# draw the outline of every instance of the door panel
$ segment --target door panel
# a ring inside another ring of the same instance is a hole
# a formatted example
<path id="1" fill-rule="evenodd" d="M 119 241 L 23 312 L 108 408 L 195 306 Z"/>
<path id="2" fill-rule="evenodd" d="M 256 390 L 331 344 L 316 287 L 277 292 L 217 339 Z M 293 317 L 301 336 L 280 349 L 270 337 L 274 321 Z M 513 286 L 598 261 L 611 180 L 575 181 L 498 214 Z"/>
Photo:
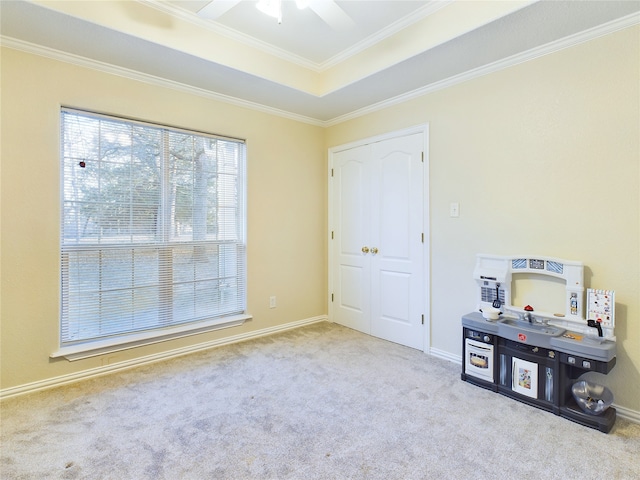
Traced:
<path id="1" fill-rule="evenodd" d="M 340 238 L 339 247 L 341 255 L 353 255 L 360 257 L 361 249 L 364 244 L 364 210 L 367 206 L 364 192 L 365 182 L 364 162 L 360 158 L 361 152 L 345 152 L 343 156 L 344 160 L 337 168 L 339 189 L 339 228 Z"/>
<path id="2" fill-rule="evenodd" d="M 398 343 L 422 350 L 424 343 L 422 320 L 425 293 L 423 289 L 423 245 L 422 241 L 423 223 L 423 165 L 422 161 L 423 137 L 420 133 L 409 136 L 396 138 L 373 144 L 372 151 L 373 171 L 377 174 L 372 193 L 371 230 L 372 244 L 379 245 L 377 254 L 372 256 L 372 293 L 371 334 Z"/>
<path id="3" fill-rule="evenodd" d="M 340 294 L 340 303 L 341 308 L 348 309 L 354 312 L 362 314 L 369 309 L 363 304 L 362 287 L 368 280 L 365 281 L 362 277 L 364 268 L 347 265 L 340 265 L 340 279 L 339 283 L 341 287 L 339 290 Z"/>
<path id="4" fill-rule="evenodd" d="M 410 224 L 409 211 L 411 187 L 410 183 L 411 173 L 411 157 L 395 154 L 385 158 L 381 162 L 380 177 L 380 189 L 378 197 L 380 228 L 379 234 L 380 238 L 380 250 L 384 252 L 385 258 L 390 258 L 410 260 L 410 250 L 408 241 L 410 237 Z"/>
<path id="5" fill-rule="evenodd" d="M 369 177 L 366 166 L 370 150 L 369 146 L 365 146 L 337 153 L 334 158 L 334 217 L 337 227 L 334 232 L 334 270 L 337 274 L 334 278 L 334 321 L 346 326 L 370 334 L 370 282 L 371 268 L 370 261 L 362 251 L 362 247 L 366 245 L 366 226 L 368 222 L 368 187 Z"/>
<path id="6" fill-rule="evenodd" d="M 380 271 L 381 298 L 381 306 L 380 317 L 386 321 L 406 324 L 410 324 L 410 300 L 409 295 L 411 278 L 409 275 L 396 272 L 392 272 Z"/>

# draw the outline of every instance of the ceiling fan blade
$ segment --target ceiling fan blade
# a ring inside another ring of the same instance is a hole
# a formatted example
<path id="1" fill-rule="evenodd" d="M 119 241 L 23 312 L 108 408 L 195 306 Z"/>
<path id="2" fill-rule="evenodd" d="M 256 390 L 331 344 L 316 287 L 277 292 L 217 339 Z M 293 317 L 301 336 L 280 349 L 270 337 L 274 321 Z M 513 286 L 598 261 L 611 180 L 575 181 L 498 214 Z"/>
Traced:
<path id="1" fill-rule="evenodd" d="M 309 0 L 309 8 L 313 11 L 333 29 L 336 30 L 346 30 L 355 27 L 355 23 L 345 11 L 332 0 Z"/>
<path id="2" fill-rule="evenodd" d="M 242 0 L 213 0 L 206 5 L 197 12 L 198 17 L 214 20 L 218 18 L 239 3 Z"/>

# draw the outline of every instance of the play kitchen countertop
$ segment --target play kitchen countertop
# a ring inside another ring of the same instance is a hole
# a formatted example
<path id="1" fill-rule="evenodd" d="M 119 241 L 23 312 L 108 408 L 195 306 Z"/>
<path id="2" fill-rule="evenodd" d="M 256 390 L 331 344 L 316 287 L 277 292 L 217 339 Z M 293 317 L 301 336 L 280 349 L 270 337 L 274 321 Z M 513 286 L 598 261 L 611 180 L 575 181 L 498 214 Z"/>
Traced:
<path id="1" fill-rule="evenodd" d="M 481 313 L 477 312 L 472 312 L 462 317 L 462 325 L 466 327 L 481 331 L 487 333 L 498 334 L 498 326 L 497 321 L 493 320 L 491 321 L 484 318 Z"/>
<path id="2" fill-rule="evenodd" d="M 500 337 L 530 345 L 552 349 L 562 352 L 605 362 L 612 360 L 616 355 L 616 342 L 590 337 L 583 334 L 572 332 L 556 326 L 543 324 L 530 324 L 514 318 L 502 316 L 497 320 L 490 321 L 485 319 L 480 312 L 472 312 L 462 317 L 462 326 L 468 328 L 496 335 Z"/>
<path id="3" fill-rule="evenodd" d="M 601 340 L 568 331 L 561 336 L 550 338 L 550 346 L 561 352 L 585 357 L 604 362 L 608 362 L 612 360 L 616 357 L 616 343 L 608 340 Z"/>

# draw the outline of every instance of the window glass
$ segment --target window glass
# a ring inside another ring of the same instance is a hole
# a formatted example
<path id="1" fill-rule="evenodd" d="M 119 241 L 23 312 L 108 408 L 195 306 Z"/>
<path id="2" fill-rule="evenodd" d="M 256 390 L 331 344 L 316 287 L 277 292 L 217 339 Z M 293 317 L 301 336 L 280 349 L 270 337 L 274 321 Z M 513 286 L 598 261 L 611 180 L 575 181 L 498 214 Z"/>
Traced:
<path id="1" fill-rule="evenodd" d="M 197 322 L 243 313 L 245 309 L 244 176 L 245 147 L 242 141 L 66 109 L 61 114 L 62 209 L 61 234 L 61 281 L 62 285 L 61 346 L 193 322 L 197 329 Z"/>

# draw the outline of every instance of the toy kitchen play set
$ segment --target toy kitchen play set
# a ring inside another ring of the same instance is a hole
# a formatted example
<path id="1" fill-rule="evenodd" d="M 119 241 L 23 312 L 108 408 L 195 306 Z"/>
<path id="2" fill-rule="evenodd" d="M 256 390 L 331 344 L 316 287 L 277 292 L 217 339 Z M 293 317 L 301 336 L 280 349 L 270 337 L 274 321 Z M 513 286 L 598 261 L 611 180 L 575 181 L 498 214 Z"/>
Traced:
<path id="1" fill-rule="evenodd" d="M 613 395 L 609 389 L 594 382 L 580 379 L 587 371 L 608 374 L 616 364 L 616 351 L 614 311 L 615 306 L 614 291 L 583 288 L 583 263 L 546 257 L 481 255 L 477 256 L 474 277 L 478 285 L 478 311 L 462 316 L 463 338 L 463 353 L 462 380 L 545 410 L 586 426 L 608 433 L 615 423 L 616 411 L 612 406 Z M 537 309 L 535 305 L 512 306 L 512 289 L 518 274 L 565 286 L 564 312 L 547 312 Z"/>

